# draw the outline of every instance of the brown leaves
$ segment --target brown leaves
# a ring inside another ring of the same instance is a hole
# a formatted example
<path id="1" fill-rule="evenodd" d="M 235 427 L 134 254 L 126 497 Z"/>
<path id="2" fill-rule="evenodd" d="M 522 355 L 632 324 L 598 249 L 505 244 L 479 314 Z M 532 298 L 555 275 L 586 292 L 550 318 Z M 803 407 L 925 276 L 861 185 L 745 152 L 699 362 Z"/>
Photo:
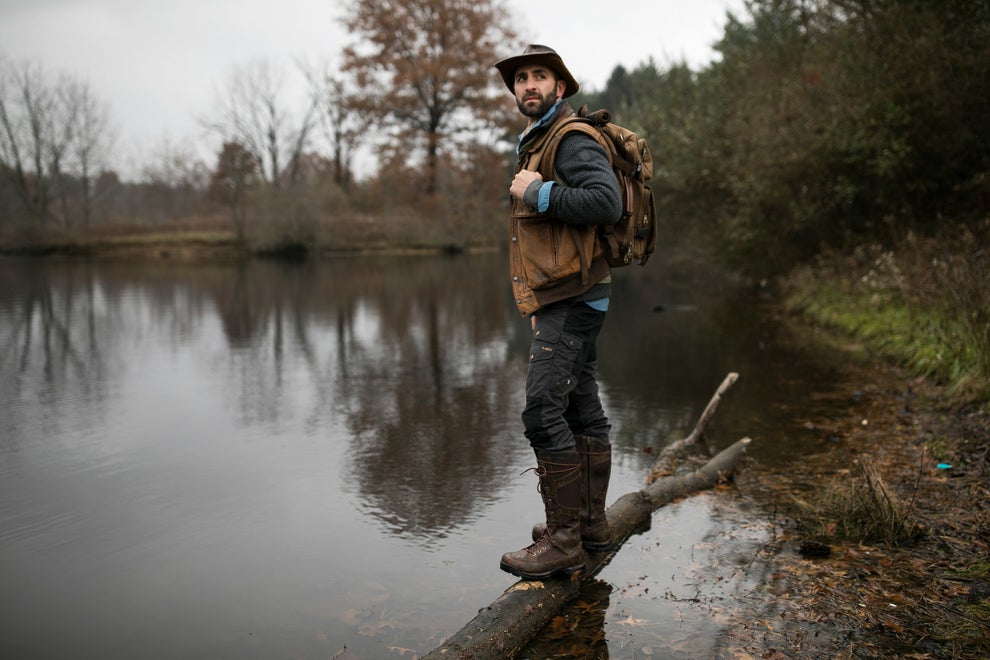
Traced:
<path id="1" fill-rule="evenodd" d="M 515 43 L 516 37 L 507 18 L 493 0 L 384 0 L 376 3 L 352 2 L 348 8 L 344 23 L 359 42 L 345 49 L 343 69 L 356 77 L 363 87 L 362 108 L 375 120 L 394 129 L 410 129 L 409 139 L 402 146 L 407 157 L 416 157 L 419 149 L 426 148 L 428 168 L 432 168 L 443 141 L 453 134 L 472 130 L 495 121 L 495 113 L 505 111 L 494 100 L 509 96 L 492 69 L 503 43 Z"/>
<path id="2" fill-rule="evenodd" d="M 624 619 L 621 619 L 615 622 L 618 625 L 634 627 L 641 627 L 647 622 L 644 620 L 635 618 L 628 614 Z"/>
<path id="3" fill-rule="evenodd" d="M 555 616 L 549 625 L 549 634 L 550 634 L 556 637 L 562 637 L 574 631 L 577 625 L 577 619 L 572 620 L 564 616 Z"/>

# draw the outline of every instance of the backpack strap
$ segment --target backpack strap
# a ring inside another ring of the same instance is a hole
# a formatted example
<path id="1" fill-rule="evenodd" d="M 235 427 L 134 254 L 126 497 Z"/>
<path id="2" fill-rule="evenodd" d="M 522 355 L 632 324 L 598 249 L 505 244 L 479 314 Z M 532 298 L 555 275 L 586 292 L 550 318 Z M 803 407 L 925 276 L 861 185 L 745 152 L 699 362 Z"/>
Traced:
<path id="1" fill-rule="evenodd" d="M 583 133 L 591 137 L 605 149 L 607 155 L 611 162 L 611 155 L 608 145 L 604 141 L 604 137 L 598 129 L 594 127 L 589 119 L 575 115 L 562 119 L 554 128 L 544 149 L 546 156 L 547 172 L 554 177 L 556 153 L 560 143 L 565 136 L 575 131 Z"/>
<path id="2" fill-rule="evenodd" d="M 526 160 L 526 168 L 532 171 L 543 171 L 542 163 L 546 154 L 550 153 L 552 158 L 558 142 L 554 141 L 551 150 L 550 145 L 555 133 L 565 121 L 575 117 L 573 109 L 564 102 L 558 119 L 545 132 L 530 143 L 525 150 Z M 518 172 L 523 162 L 522 157 L 524 153 L 520 153 L 520 160 L 516 167 Z"/>
<path id="3" fill-rule="evenodd" d="M 598 111 L 590 116 L 572 116 L 561 122 L 545 148 L 549 154 L 547 162 L 549 166 L 548 172 L 552 175 L 556 150 L 564 136 L 572 132 L 580 132 L 590 136 L 603 147 L 613 168 L 622 171 L 626 176 L 617 178 L 620 184 L 624 184 L 625 189 L 620 189 L 620 194 L 623 201 L 623 218 L 632 215 L 634 193 L 631 178 L 640 173 L 640 168 L 615 152 L 608 140 L 599 127 L 610 120 L 607 111 Z M 625 237 L 617 238 L 614 232 L 616 223 L 606 223 L 598 226 L 598 234 L 603 243 L 603 247 L 614 257 L 618 257 L 621 243 L 631 243 L 634 224 L 628 221 Z M 572 235 L 577 242 L 578 238 L 572 227 Z M 583 274 L 590 271 L 590 267 L 583 269 Z M 595 116 L 602 113 L 600 117 Z M 583 277 L 582 282 L 586 283 Z"/>
<path id="4" fill-rule="evenodd" d="M 582 116 L 574 115 L 563 120 L 555 130 L 547 146 L 547 151 L 549 155 L 547 171 L 555 178 L 555 160 L 558 147 L 565 136 L 575 132 L 586 134 L 600 144 L 605 150 L 607 156 L 611 162 L 611 154 L 607 145 L 603 141 L 603 135 L 592 123 L 589 119 Z M 581 266 L 581 281 L 584 286 L 590 285 L 590 263 L 587 263 L 583 252 L 578 250 Z M 580 231 L 574 225 L 568 224 L 568 230 L 576 245 L 581 246 Z M 605 225 L 608 229 L 610 232 L 610 225 Z"/>

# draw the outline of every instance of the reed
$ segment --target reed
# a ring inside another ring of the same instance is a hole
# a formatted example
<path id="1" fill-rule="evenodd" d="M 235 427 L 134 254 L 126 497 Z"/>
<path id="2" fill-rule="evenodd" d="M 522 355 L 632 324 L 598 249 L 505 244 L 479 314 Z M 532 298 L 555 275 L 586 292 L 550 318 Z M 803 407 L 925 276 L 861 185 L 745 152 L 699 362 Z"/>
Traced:
<path id="1" fill-rule="evenodd" d="M 917 527 L 912 521 L 913 502 L 903 502 L 887 484 L 881 473 L 871 461 L 864 459 L 856 463 L 856 469 L 845 475 L 829 480 L 811 502 L 798 498 L 794 499 L 802 514 L 800 523 L 822 538 L 836 537 L 857 542 L 882 542 L 894 547 L 914 536 Z"/>

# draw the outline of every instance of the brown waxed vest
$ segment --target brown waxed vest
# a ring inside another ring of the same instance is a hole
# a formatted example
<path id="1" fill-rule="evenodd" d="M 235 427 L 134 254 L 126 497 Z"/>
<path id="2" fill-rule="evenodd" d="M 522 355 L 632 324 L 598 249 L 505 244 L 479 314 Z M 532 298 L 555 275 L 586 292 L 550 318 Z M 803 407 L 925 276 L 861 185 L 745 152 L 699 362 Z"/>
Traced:
<path id="1" fill-rule="evenodd" d="M 528 206 L 519 199 L 512 198 L 510 202 L 510 272 L 514 299 L 521 314 L 525 316 L 550 303 L 579 295 L 610 274 L 602 248 L 597 238 L 597 228 L 593 225 L 575 225 L 551 218 Z M 554 172 L 548 170 L 547 146 L 563 124 L 562 120 L 574 114 L 572 109 L 565 103 L 554 123 L 541 135 L 531 142 L 525 144 L 525 151 L 521 153 L 514 172 L 527 170 L 540 172 L 544 181 L 555 180 Z"/>

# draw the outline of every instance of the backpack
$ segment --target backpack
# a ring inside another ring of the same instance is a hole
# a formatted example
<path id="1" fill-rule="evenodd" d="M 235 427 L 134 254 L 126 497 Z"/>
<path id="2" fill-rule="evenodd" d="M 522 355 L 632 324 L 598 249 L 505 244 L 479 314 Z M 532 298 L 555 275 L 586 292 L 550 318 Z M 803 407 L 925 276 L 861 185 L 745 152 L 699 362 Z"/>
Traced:
<path id="1" fill-rule="evenodd" d="M 586 105 L 575 114 L 562 120 L 546 149 L 549 157 L 548 169 L 552 172 L 557 146 L 567 132 L 578 130 L 596 139 L 606 150 L 617 178 L 623 201 L 623 213 L 616 223 L 601 226 L 599 232 L 609 267 L 622 267 L 634 263 L 645 264 L 655 248 L 657 229 L 657 216 L 653 192 L 648 180 L 652 177 L 653 161 L 647 141 L 628 129 L 612 123 L 610 113 L 603 109 L 588 114 Z"/>

